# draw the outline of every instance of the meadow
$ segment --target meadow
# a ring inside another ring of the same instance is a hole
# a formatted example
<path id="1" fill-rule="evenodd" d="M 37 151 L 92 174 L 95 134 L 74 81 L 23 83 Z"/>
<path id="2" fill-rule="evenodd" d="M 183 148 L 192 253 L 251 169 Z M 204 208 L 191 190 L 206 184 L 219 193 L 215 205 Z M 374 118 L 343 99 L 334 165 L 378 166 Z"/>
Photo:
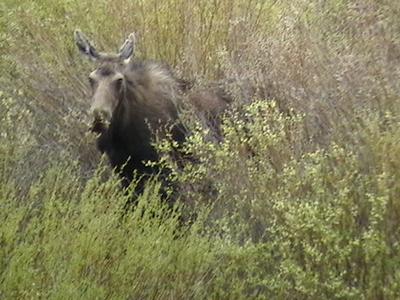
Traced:
<path id="1" fill-rule="evenodd" d="M 283 1 L 279 0 L 136 0 L 34 0 L 1 0 L 0 12 L 0 299 L 400 299 L 400 1 L 384 0 Z M 232 108 L 222 119 L 223 142 L 216 143 L 208 138 L 208 130 L 194 119 L 187 120 L 192 132 L 184 147 L 198 158 L 180 170 L 168 156 L 169 141 L 159 141 L 159 151 L 164 153 L 162 163 L 171 167 L 173 179 L 182 189 L 176 207 L 171 210 L 160 201 L 160 185 L 156 178 L 149 182 L 134 211 L 127 213 L 124 207 L 135 185 L 122 192 L 118 179 L 96 149 L 94 136 L 88 131 L 90 94 L 87 76 L 94 66 L 80 55 L 74 43 L 73 32 L 78 27 L 95 41 L 96 47 L 115 52 L 130 32 L 135 32 L 138 40 L 136 59 L 152 59 L 168 63 L 177 75 L 201 86 L 216 82 L 223 85 L 233 98 Z"/>

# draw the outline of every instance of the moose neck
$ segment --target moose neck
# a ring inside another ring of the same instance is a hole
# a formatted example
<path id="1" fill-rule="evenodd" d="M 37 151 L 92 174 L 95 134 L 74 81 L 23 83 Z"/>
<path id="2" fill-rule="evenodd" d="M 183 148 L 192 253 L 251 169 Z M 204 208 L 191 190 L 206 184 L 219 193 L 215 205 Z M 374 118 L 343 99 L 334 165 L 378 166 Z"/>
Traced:
<path id="1" fill-rule="evenodd" d="M 152 145 L 152 134 L 146 119 L 146 115 L 143 111 L 143 107 L 140 106 L 137 100 L 137 95 L 134 94 L 131 89 L 126 88 L 124 93 L 121 94 L 120 102 L 115 111 L 109 128 L 106 133 L 107 142 L 111 147 L 113 151 L 125 152 L 127 156 L 134 156 L 139 159 L 146 160 L 156 159 L 155 151 Z"/>

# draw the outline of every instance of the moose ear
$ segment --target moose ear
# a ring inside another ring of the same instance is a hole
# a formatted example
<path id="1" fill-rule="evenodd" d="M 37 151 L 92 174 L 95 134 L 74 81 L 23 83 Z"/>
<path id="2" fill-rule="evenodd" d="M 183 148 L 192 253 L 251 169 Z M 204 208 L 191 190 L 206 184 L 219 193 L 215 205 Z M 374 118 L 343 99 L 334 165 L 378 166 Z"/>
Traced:
<path id="1" fill-rule="evenodd" d="M 121 47 L 119 51 L 119 57 L 125 60 L 127 60 L 134 54 L 136 38 L 134 33 L 131 33 L 128 38 Z"/>
<path id="2" fill-rule="evenodd" d="M 75 40 L 75 42 L 78 48 L 81 52 L 82 53 L 87 56 L 92 60 L 94 61 L 98 59 L 100 55 L 99 54 L 94 47 L 90 42 L 86 36 L 79 30 L 75 30 L 74 34 Z"/>

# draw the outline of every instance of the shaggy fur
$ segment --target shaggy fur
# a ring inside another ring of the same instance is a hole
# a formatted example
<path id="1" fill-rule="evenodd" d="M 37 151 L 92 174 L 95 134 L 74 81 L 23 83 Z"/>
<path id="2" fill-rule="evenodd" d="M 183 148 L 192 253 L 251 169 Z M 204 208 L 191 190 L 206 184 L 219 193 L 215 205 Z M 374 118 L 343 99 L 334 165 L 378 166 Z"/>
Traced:
<path id="1" fill-rule="evenodd" d="M 176 95 L 176 84 L 165 69 L 152 63 L 131 63 L 122 70 L 127 79 L 126 86 L 121 96 L 120 101 L 113 114 L 109 127 L 105 130 L 98 131 L 99 135 L 97 143 L 100 151 L 106 153 L 112 166 L 122 176 L 124 185 L 127 186 L 133 179 L 134 171 L 143 178 L 139 181 L 137 192 L 141 192 L 146 179 L 155 174 L 166 177 L 166 170 L 160 170 L 156 167 L 147 166 L 145 162 L 158 160 L 158 155 L 152 144 L 156 133 L 161 134 L 172 125 L 172 138 L 181 143 L 185 137 L 185 132 L 182 126 L 178 122 L 178 112 L 174 103 Z"/>
<path id="2" fill-rule="evenodd" d="M 160 169 L 155 166 L 149 166 L 146 162 L 156 162 L 159 158 L 158 154 L 152 143 L 156 136 L 164 136 L 168 130 L 178 145 L 184 141 L 187 133 L 179 119 L 178 104 L 181 100 L 187 86 L 185 82 L 174 77 L 169 67 L 152 61 L 139 62 L 129 59 L 133 52 L 134 40 L 133 35 L 125 42 L 118 55 L 98 53 L 82 33 L 76 31 L 76 41 L 79 49 L 93 60 L 98 63 L 97 69 L 90 75 L 93 92 L 93 98 L 92 111 L 94 119 L 92 130 L 99 134 L 97 142 L 98 148 L 101 152 L 106 153 L 112 166 L 122 177 L 124 186 L 128 185 L 133 180 L 135 171 L 141 179 L 137 185 L 136 192 L 141 193 L 147 178 L 158 173 L 167 185 L 168 170 Z M 204 90 L 205 91 L 193 92 L 188 98 L 199 115 L 208 120 L 214 120 L 216 115 L 225 109 L 227 102 L 227 98 Z"/>

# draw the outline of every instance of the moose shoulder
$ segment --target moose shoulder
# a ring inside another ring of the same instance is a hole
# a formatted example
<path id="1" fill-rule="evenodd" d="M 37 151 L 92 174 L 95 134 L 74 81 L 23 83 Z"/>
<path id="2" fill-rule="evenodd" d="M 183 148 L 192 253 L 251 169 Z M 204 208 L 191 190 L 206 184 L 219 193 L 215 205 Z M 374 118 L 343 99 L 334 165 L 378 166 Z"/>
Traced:
<path id="1" fill-rule="evenodd" d="M 96 64 L 96 68 L 89 76 L 89 80 L 92 91 L 92 100 L 90 112 L 93 118 L 92 130 L 98 134 L 97 146 L 99 150 L 107 155 L 112 166 L 122 178 L 125 187 L 132 181 L 135 171 L 141 179 L 135 192 L 140 193 L 146 180 L 151 176 L 157 174 L 165 178 L 169 170 L 161 170 L 153 164 L 147 164 L 148 161 L 157 161 L 159 157 L 157 152 L 153 145 L 154 138 L 169 131 L 176 142 L 182 143 L 187 135 L 179 116 L 179 104 L 186 89 L 180 80 L 174 76 L 168 66 L 151 61 L 138 61 L 134 60 L 135 35 L 131 33 L 117 54 L 99 53 L 82 32 L 76 30 L 75 35 L 75 40 L 79 50 Z M 212 121 L 223 111 L 228 104 L 228 98 L 222 94 L 204 90 L 200 92 L 191 92 L 187 97 L 202 118 Z"/>

